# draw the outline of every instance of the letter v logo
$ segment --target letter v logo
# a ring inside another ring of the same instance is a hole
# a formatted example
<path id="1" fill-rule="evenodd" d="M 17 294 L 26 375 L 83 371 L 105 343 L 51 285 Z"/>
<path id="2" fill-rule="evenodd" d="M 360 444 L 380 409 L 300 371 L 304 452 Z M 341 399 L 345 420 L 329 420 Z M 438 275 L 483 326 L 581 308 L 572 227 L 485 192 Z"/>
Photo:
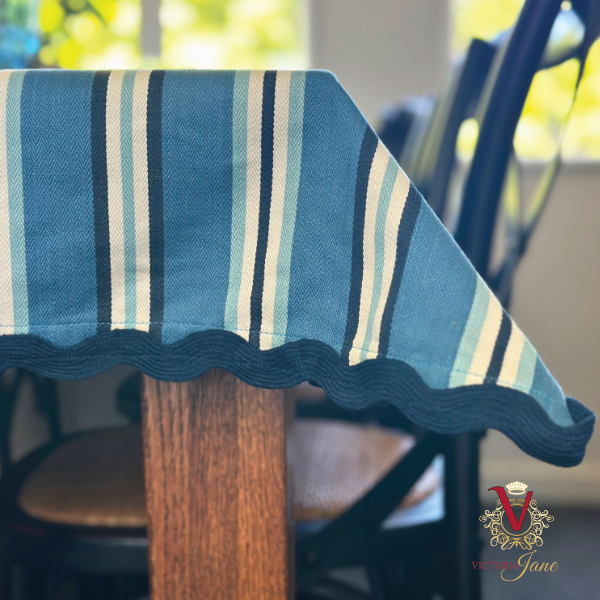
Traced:
<path id="1" fill-rule="evenodd" d="M 509 521 L 511 526 L 514 531 L 520 531 L 532 496 L 533 492 L 528 492 L 526 497 L 525 502 L 518 521 L 515 516 L 513 508 L 509 501 L 506 492 L 503 487 L 499 486 L 496 486 L 488 489 L 488 491 L 494 490 L 498 495 Z"/>

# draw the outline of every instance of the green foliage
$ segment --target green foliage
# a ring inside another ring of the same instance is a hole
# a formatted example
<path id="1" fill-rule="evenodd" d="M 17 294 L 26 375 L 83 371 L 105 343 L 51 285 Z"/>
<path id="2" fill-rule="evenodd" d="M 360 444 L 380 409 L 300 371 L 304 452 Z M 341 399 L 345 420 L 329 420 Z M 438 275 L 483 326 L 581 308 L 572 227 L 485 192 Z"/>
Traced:
<path id="1" fill-rule="evenodd" d="M 150 65 L 170 68 L 306 68 L 306 45 L 303 36 L 301 0 L 162 0 L 160 10 L 162 53 L 158 60 L 142 56 L 140 40 L 142 0 L 39 0 L 39 26 L 45 40 L 38 56 L 42 65 L 69 68 L 137 68 Z M 516 153 L 523 158 L 548 159 L 556 152 L 562 123 L 568 112 L 578 68 L 575 60 L 537 74 L 526 102 L 515 138 Z M 567 157 L 600 158 L 600 43 L 596 43 L 591 53 L 563 145 L 563 154 Z M 524 0 L 453 0 L 454 18 L 453 47 L 458 51 L 464 50 L 473 36 L 488 39 L 513 26 Z M 466 124 L 461 133 L 458 150 L 467 154 L 474 145 L 477 135 L 475 124 Z M 15 12 L 29 4 L 29 0 L 12 0 L 9 4 Z"/>
<path id="2" fill-rule="evenodd" d="M 103 68 L 136 68 L 142 66 L 142 58 L 139 42 L 141 19 L 141 0 L 41 0 L 39 8 L 39 25 L 44 37 L 44 44 L 40 51 L 39 58 L 42 65 L 66 68 L 96 69 Z"/>
<path id="3" fill-rule="evenodd" d="M 299 0 L 162 0 L 160 7 L 161 38 L 162 52 L 158 60 L 142 56 L 140 40 L 142 0 L 41 0 L 39 8 L 39 25 L 45 40 L 39 56 L 42 65 L 86 69 L 109 68 L 137 68 L 148 65 L 170 68 L 301 68 L 306 66 Z M 151 5 L 146 5 L 144 10 L 152 10 Z"/>

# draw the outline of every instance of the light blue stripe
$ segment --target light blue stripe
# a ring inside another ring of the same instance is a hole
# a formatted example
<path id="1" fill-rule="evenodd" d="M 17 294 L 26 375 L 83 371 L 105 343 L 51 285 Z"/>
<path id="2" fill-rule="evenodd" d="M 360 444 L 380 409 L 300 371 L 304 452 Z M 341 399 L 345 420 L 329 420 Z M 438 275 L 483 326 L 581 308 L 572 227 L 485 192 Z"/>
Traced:
<path id="1" fill-rule="evenodd" d="M 124 260 L 125 264 L 125 328 L 134 328 L 137 320 L 136 313 L 136 244 L 133 151 L 132 125 L 133 115 L 133 94 L 136 71 L 126 71 L 122 83 L 120 113 L 122 193 L 123 197 Z"/>
<path id="2" fill-rule="evenodd" d="M 515 388 L 525 392 L 529 393 L 534 380 L 535 371 L 538 358 L 536 352 L 530 342 L 525 338 L 518 369 L 517 377 L 515 381 Z"/>
<path id="3" fill-rule="evenodd" d="M 305 72 L 292 72 L 290 83 L 286 183 L 283 220 L 277 269 L 277 280 L 275 298 L 273 348 L 284 344 L 287 330 L 290 268 L 294 233 L 295 229 L 298 194 L 301 168 L 304 107 Z"/>
<path id="4" fill-rule="evenodd" d="M 490 292 L 483 280 L 478 275 L 476 289 L 470 313 L 459 346 L 449 383 L 450 388 L 457 387 L 464 384 L 474 356 L 487 313 L 490 296 Z"/>
<path id="5" fill-rule="evenodd" d="M 231 331 L 237 331 L 237 311 L 242 275 L 245 233 L 246 197 L 247 171 L 247 128 L 248 96 L 250 71 L 237 71 L 235 76 L 233 104 L 232 144 L 232 222 L 229 281 L 224 320 L 224 328 Z"/>
<path id="6" fill-rule="evenodd" d="M 15 71 L 10 76 L 7 93 L 6 119 L 8 186 L 12 273 L 14 324 L 14 334 L 27 334 L 29 330 L 29 317 L 24 217 L 21 142 L 21 96 L 25 71 Z"/>
<path id="7" fill-rule="evenodd" d="M 360 355 L 360 361 L 366 360 L 367 352 L 371 342 L 374 317 L 380 299 L 385 253 L 385 226 L 392 194 L 395 182 L 398 175 L 398 167 L 394 160 L 390 158 L 383 181 L 378 204 L 375 231 L 375 263 L 373 287 L 373 294 L 364 342 Z"/>
<path id="8" fill-rule="evenodd" d="M 539 356 L 536 356 L 534 375 L 529 393 L 541 406 L 553 422 L 563 427 L 568 427 L 573 425 L 573 419 L 566 401 L 565 395 L 561 388 L 551 375 Z"/>

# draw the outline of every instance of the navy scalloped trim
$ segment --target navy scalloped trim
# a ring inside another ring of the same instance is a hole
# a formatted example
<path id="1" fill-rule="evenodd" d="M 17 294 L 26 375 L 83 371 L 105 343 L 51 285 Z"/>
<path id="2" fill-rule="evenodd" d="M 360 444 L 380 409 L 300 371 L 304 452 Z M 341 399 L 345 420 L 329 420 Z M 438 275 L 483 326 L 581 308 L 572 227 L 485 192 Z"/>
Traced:
<path id="1" fill-rule="evenodd" d="M 22 367 L 53 378 L 68 379 L 90 377 L 118 364 L 129 364 L 158 379 L 181 381 L 192 379 L 212 368 L 225 368 L 250 385 L 268 388 L 287 388 L 309 379 L 320 385 L 331 399 L 347 409 L 364 409 L 383 402 L 394 405 L 416 424 L 441 434 L 453 434 L 490 428 L 503 432 L 523 450 L 534 457 L 552 464 L 565 467 L 579 464 L 585 453 L 585 447 L 593 432 L 595 415 L 576 400 L 568 397 L 567 402 L 574 424 L 567 427 L 556 425 L 533 398 L 517 390 L 489 384 L 441 390 L 428 387 L 415 370 L 403 362 L 391 359 L 368 360 L 350 368 L 333 349 L 322 342 L 305 340 L 297 341 L 263 352 L 232 332 L 212 330 L 193 334 L 177 343 L 164 345 L 147 333 L 134 330 L 118 330 L 98 334 L 72 347 L 58 347 L 37 336 L 25 335 L 0 336 L 0 372 L 8 368 Z"/>

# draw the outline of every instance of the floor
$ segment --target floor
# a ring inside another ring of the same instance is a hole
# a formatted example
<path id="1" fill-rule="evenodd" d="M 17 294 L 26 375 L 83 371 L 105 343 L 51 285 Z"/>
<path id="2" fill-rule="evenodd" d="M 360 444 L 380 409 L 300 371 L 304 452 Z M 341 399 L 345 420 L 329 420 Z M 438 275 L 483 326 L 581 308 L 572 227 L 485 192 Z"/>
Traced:
<path id="1" fill-rule="evenodd" d="M 528 571 L 515 581 L 509 582 L 503 581 L 500 576 L 500 571 L 486 569 L 482 571 L 482 600 L 600 600 L 600 590 L 600 509 L 548 509 L 548 513 L 556 518 L 543 533 L 544 544 L 536 550 L 536 558 L 531 559 L 531 564 L 536 560 L 540 562 L 558 562 L 558 568 L 554 573 L 546 572 L 539 573 Z M 482 539 L 485 543 L 481 562 L 506 561 L 516 562 L 526 550 L 503 550 L 489 545 L 490 535 L 482 526 Z M 368 587 L 365 575 L 357 569 L 346 569 L 338 574 L 340 579 L 367 591 Z M 514 575 L 505 574 L 506 578 L 516 578 L 523 570 L 519 568 L 512 571 Z M 433 600 L 442 600 L 437 595 Z"/>
<path id="2" fill-rule="evenodd" d="M 598 563 L 600 556 L 600 509 L 548 509 L 555 519 L 543 535 L 544 544 L 536 550 L 536 559 L 540 562 L 558 562 L 557 572 L 526 572 L 514 582 L 502 581 L 499 570 L 482 570 L 482 600 L 593 600 L 600 599 L 600 569 Z M 483 562 L 507 561 L 516 562 L 525 551 L 517 550 L 503 551 L 497 547 L 491 547 L 489 543 L 490 536 L 488 531 L 482 528 L 482 538 L 485 543 L 482 558 Z M 72 582 L 66 581 L 55 589 L 51 600 L 92 600 L 78 595 Z M 355 569 L 348 569 L 338 578 L 359 587 L 367 586 L 363 573 Z M 509 576 L 516 577 L 523 569 L 515 569 Z M 103 596 L 101 600 L 112 600 Z"/>
<path id="3" fill-rule="evenodd" d="M 544 545 L 538 548 L 534 560 L 541 562 L 558 562 L 558 568 L 554 573 L 546 572 L 527 572 L 514 582 L 501 581 L 500 571 L 486 570 L 482 572 L 483 600 L 595 600 L 600 598 L 600 568 L 598 562 L 600 558 L 600 509 L 549 509 L 549 513 L 556 518 L 543 533 Z M 485 530 L 485 544 L 482 561 L 509 560 L 515 562 L 526 551 L 493 549 L 489 544 L 490 534 Z M 514 569 L 508 577 L 512 578 L 521 573 L 523 569 Z"/>

